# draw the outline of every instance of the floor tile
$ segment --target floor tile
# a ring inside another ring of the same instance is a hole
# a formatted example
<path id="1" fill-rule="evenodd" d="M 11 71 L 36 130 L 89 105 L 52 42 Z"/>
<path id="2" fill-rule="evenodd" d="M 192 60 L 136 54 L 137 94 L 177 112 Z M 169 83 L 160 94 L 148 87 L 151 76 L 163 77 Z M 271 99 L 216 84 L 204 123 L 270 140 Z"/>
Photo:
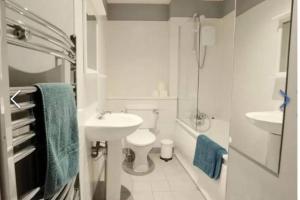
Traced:
<path id="1" fill-rule="evenodd" d="M 152 180 L 151 183 L 151 187 L 153 192 L 157 192 L 170 191 L 170 188 L 169 183 L 165 180 Z"/>
<path id="2" fill-rule="evenodd" d="M 132 191 L 135 192 L 151 192 L 152 190 L 151 186 L 151 182 L 149 181 L 135 181 L 134 179 L 133 183 L 133 187 Z"/>
<path id="3" fill-rule="evenodd" d="M 153 193 L 151 192 L 133 192 L 132 195 L 134 200 L 154 200 Z"/>
<path id="4" fill-rule="evenodd" d="M 121 177 L 121 184 L 127 188 L 127 189 L 131 191 L 133 188 L 133 181 L 130 176 L 128 177 Z"/>
<path id="5" fill-rule="evenodd" d="M 153 192 L 154 200 L 174 200 L 175 198 L 172 192 Z"/>
<path id="6" fill-rule="evenodd" d="M 150 156 L 155 164 L 155 168 L 153 172 L 144 176 L 136 176 L 128 174 L 125 172 L 122 173 L 122 184 L 128 188 L 131 192 L 132 196 L 130 200 L 134 199 L 135 200 L 204 200 L 202 195 L 193 181 L 187 172 L 175 157 L 171 161 L 167 162 L 164 161 L 159 158 L 159 154 L 151 154 Z"/>
<path id="7" fill-rule="evenodd" d="M 142 176 L 135 176 L 133 175 L 131 176 L 133 180 L 142 181 L 160 180 L 166 180 L 166 178 L 163 171 L 157 168 L 155 168 L 154 171 L 149 174 Z"/>
<path id="8" fill-rule="evenodd" d="M 173 191 L 192 191 L 197 190 L 197 188 L 195 184 L 189 181 L 188 182 L 176 181 L 171 181 L 169 182 L 170 186 L 170 190 Z"/>
<path id="9" fill-rule="evenodd" d="M 174 199 L 172 200 L 205 200 L 203 196 L 200 191 L 196 190 L 194 191 L 186 191 L 174 192 L 172 193 L 174 197 Z"/>

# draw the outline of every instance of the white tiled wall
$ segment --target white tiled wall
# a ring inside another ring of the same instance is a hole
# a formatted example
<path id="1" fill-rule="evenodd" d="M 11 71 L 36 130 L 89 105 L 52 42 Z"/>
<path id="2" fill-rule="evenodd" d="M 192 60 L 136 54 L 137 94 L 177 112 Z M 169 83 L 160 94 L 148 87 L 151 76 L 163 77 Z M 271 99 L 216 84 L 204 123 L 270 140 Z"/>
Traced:
<path id="1" fill-rule="evenodd" d="M 106 61 L 108 80 L 107 89 L 109 97 L 130 97 L 134 96 L 139 97 L 151 96 L 159 81 L 164 81 L 167 85 L 169 77 L 169 29 L 168 22 L 158 21 L 107 21 L 104 28 L 105 30 L 105 39 Z"/>

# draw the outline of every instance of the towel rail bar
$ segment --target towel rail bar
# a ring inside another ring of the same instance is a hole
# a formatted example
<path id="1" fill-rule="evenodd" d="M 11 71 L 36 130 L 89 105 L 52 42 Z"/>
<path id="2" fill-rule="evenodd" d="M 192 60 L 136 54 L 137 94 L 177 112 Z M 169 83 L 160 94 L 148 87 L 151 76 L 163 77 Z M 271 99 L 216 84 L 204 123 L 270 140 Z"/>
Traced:
<path id="1" fill-rule="evenodd" d="M 32 200 L 35 195 L 40 191 L 40 187 L 36 188 L 30 191 L 22 196 L 21 196 L 20 200 Z"/>
<path id="2" fill-rule="evenodd" d="M 70 48 L 75 46 L 66 33 L 59 28 L 48 21 L 35 14 L 28 9 L 29 8 L 24 8 L 18 4 L 14 2 L 9 0 L 5 0 L 6 6 L 6 7 L 15 12 L 37 23 L 46 28 L 47 28 L 59 36 L 63 39 L 64 39 L 66 43 L 70 46 Z"/>
<path id="3" fill-rule="evenodd" d="M 26 87 L 10 87 L 9 92 L 11 97 L 13 95 L 20 90 L 19 96 L 20 95 L 24 94 L 28 94 L 35 93 L 37 90 L 37 88 L 33 86 L 30 86 Z"/>
<path id="4" fill-rule="evenodd" d="M 21 92 L 17 95 L 22 95 L 35 93 L 37 91 L 37 87 L 33 86 L 27 86 L 23 87 L 10 87 L 9 92 L 10 96 L 14 95 L 14 94 L 19 91 Z M 77 88 L 76 87 L 76 84 L 72 84 L 73 89 Z"/>
<path id="5" fill-rule="evenodd" d="M 33 132 L 29 132 L 31 133 L 21 135 L 21 136 L 14 138 L 13 139 L 13 146 L 17 146 L 29 140 L 35 136 L 36 134 Z"/>
<path id="6" fill-rule="evenodd" d="M 37 120 L 34 117 L 30 116 L 31 117 L 27 117 L 12 121 L 12 129 L 15 130 L 23 127 L 27 125 L 31 124 Z"/>
<path id="7" fill-rule="evenodd" d="M 31 126 L 28 125 L 24 126 L 18 129 L 12 131 L 12 135 L 14 139 L 15 138 L 25 134 L 29 132 L 30 132 L 30 127 Z"/>
<path id="8" fill-rule="evenodd" d="M 17 104 L 21 107 L 19 109 L 15 104 L 11 104 L 10 106 L 11 112 L 12 114 L 23 111 L 28 110 L 35 107 L 35 104 L 31 101 L 29 102 L 25 102 L 19 103 Z"/>
<path id="9" fill-rule="evenodd" d="M 37 149 L 33 146 L 29 146 L 21 150 L 15 154 L 14 155 L 14 162 L 16 163 L 29 155 L 35 151 Z"/>
<path id="10" fill-rule="evenodd" d="M 15 20 L 8 18 L 6 18 L 6 22 L 8 26 L 9 27 L 13 29 L 17 26 L 24 30 L 25 32 L 29 33 L 28 37 L 30 38 L 30 35 L 32 35 L 39 38 L 51 43 L 67 51 L 74 56 L 74 48 L 71 48 L 62 41 L 45 32 L 35 28 L 32 26 L 28 25 L 23 22 L 19 20 Z"/>

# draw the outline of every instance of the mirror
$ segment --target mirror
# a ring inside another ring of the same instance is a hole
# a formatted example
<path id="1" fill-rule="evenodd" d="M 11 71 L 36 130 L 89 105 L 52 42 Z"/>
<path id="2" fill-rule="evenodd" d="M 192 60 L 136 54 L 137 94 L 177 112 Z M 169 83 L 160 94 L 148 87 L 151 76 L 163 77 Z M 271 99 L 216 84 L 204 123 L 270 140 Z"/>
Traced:
<path id="1" fill-rule="evenodd" d="M 287 72 L 289 47 L 291 11 L 292 0 L 258 0 L 254 1 L 242 0 L 236 0 L 235 54 L 235 66 L 232 105 L 230 132 L 232 140 L 231 147 L 265 169 L 276 175 L 279 173 L 282 134 L 282 129 L 284 120 L 286 77 Z"/>
<path id="2" fill-rule="evenodd" d="M 87 66 L 89 69 L 97 71 L 97 49 L 97 20 L 95 16 L 93 15 L 87 15 L 87 55 Z"/>
<path id="3" fill-rule="evenodd" d="M 102 51 L 103 52 L 102 48 L 103 40 L 103 21 L 106 17 L 105 18 L 106 13 L 104 5 L 102 1 L 94 0 L 85 0 L 84 3 L 83 11 L 85 15 L 84 20 L 84 25 L 85 31 L 84 42 L 86 50 L 86 55 L 84 55 L 85 71 L 86 74 L 93 74 L 95 75 L 102 72 L 101 66 L 103 65 Z"/>

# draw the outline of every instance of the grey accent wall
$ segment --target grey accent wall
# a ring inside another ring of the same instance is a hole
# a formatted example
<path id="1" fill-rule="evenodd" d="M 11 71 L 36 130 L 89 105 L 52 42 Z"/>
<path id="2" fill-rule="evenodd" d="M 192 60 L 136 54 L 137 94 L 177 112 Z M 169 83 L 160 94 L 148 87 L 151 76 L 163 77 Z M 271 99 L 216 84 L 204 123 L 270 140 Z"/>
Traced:
<path id="1" fill-rule="evenodd" d="M 262 2 L 266 0 L 236 0 L 236 14 L 237 16 L 242 14 L 253 7 Z"/>
<path id="2" fill-rule="evenodd" d="M 235 9 L 235 0 L 224 0 L 223 5 L 223 16 L 224 16 L 231 12 Z"/>
<path id="3" fill-rule="evenodd" d="M 201 15 L 204 15 L 209 18 L 221 18 L 229 13 L 234 10 L 235 6 L 235 0 L 214 1 L 192 0 L 172 0 L 169 5 L 155 4 L 107 4 L 107 0 L 103 0 L 106 4 L 108 20 L 130 20 L 153 21 L 167 21 L 171 17 L 192 17 L 195 12 Z M 246 1 L 259 1 L 257 0 L 243 0 Z"/>
<path id="4" fill-rule="evenodd" d="M 168 21 L 169 19 L 169 5 L 155 4 L 108 4 L 107 8 L 107 14 L 108 20 L 129 20 L 154 21 Z"/>
<path id="5" fill-rule="evenodd" d="M 87 15 L 87 21 L 96 21 L 96 16 L 92 15 Z"/>
<path id="6" fill-rule="evenodd" d="M 194 0 L 172 0 L 170 4 L 170 17 L 192 17 L 194 13 L 197 13 L 201 15 L 204 15 L 209 18 L 219 18 L 223 17 L 223 2 L 208 1 Z"/>
<path id="7" fill-rule="evenodd" d="M 190 0 L 173 0 L 170 4 L 170 17 L 190 17 L 195 13 L 202 15 L 202 14 L 209 18 L 221 18 L 228 14 L 229 13 L 234 10 L 235 6 L 235 0 L 213 1 Z"/>
<path id="8" fill-rule="evenodd" d="M 108 4 L 107 0 L 102 0 L 104 7 L 107 13 L 107 11 Z"/>

